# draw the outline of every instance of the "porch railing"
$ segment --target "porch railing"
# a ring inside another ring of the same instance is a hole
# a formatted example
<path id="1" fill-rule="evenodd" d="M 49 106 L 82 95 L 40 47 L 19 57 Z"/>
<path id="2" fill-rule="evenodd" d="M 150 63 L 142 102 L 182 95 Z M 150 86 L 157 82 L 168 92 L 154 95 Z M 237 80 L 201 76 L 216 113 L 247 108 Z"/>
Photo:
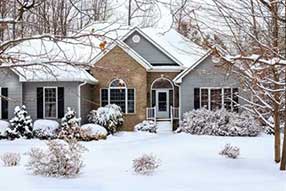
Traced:
<path id="1" fill-rule="evenodd" d="M 171 106 L 170 107 L 171 115 L 170 113 L 171 117 L 172 122 L 174 119 L 179 119 L 179 107 L 175 107 Z"/>
<path id="2" fill-rule="evenodd" d="M 146 119 L 149 120 L 153 120 L 156 124 L 156 116 L 157 118 L 156 113 L 156 107 L 150 107 L 146 108 Z"/>

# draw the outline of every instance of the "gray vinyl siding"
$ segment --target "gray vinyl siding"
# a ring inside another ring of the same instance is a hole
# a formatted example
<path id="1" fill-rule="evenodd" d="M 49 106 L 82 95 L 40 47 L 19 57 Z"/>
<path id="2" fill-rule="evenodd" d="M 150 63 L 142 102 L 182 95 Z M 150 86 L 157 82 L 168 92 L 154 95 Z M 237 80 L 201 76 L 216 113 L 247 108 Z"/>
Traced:
<path id="1" fill-rule="evenodd" d="M 174 65 L 178 65 L 173 61 L 166 55 L 160 50 L 151 43 L 137 32 L 135 31 L 133 34 L 128 37 L 125 41 L 126 44 L 134 50 L 141 56 L 153 65 L 154 64 Z M 135 35 L 139 35 L 141 38 L 140 42 L 138 43 L 134 43 L 131 38 Z"/>
<path id="2" fill-rule="evenodd" d="M 37 120 L 37 88 L 40 87 L 64 87 L 64 98 L 65 112 L 67 107 L 71 107 L 73 109 L 78 113 L 78 103 L 79 99 L 78 90 L 79 82 L 27 82 L 23 83 L 23 103 L 26 105 L 27 109 L 33 120 Z"/>
<path id="3" fill-rule="evenodd" d="M 93 86 L 88 84 L 87 84 L 81 87 L 81 119 L 82 119 L 81 123 L 84 124 L 88 122 L 87 120 L 87 116 L 90 111 L 97 106 L 94 105 L 93 98 L 93 94 L 92 96 L 93 90 L 92 92 Z"/>
<path id="4" fill-rule="evenodd" d="M 14 115 L 14 109 L 17 105 L 21 105 L 22 103 L 22 84 L 23 83 L 19 82 L 19 77 L 15 73 L 8 69 L 1 69 L 0 72 L 0 87 L 3 88 L 8 88 L 8 99 L 9 97 L 8 106 L 8 119 L 11 119 Z"/>
<path id="5" fill-rule="evenodd" d="M 180 94 L 181 102 L 181 113 L 182 115 L 186 112 L 190 111 L 194 109 L 194 88 L 207 87 L 224 87 L 239 88 L 239 95 L 245 94 L 240 87 L 240 82 L 238 74 L 231 73 L 230 75 L 226 75 L 227 71 L 221 67 L 216 66 L 211 60 L 210 56 L 204 60 L 204 61 L 191 71 L 183 78 L 183 82 L 181 84 L 181 96 Z M 239 100 L 240 105 L 244 101 Z"/>

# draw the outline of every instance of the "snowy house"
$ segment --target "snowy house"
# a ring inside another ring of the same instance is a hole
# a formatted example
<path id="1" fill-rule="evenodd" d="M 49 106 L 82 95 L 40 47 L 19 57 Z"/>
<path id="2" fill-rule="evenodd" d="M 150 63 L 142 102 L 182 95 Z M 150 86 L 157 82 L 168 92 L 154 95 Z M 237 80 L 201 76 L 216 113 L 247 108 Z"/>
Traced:
<path id="1" fill-rule="evenodd" d="M 10 118 L 15 105 L 20 104 L 25 104 L 33 119 L 42 118 L 61 118 L 66 107 L 73 107 L 85 123 L 87 111 L 109 104 L 118 104 L 125 115 L 124 130 L 133 130 L 134 126 L 145 119 L 152 120 L 170 122 L 178 121 L 182 113 L 194 109 L 201 107 L 212 109 L 223 107 L 233 111 L 238 109 L 229 98 L 239 102 L 237 95 L 240 91 L 238 77 L 231 73 L 227 75 L 225 69 L 213 61 L 211 51 L 203 50 L 195 44 L 182 36 L 173 29 L 166 31 L 150 28 L 134 28 L 124 27 L 116 28 L 116 25 L 100 24 L 94 24 L 81 31 L 81 33 L 91 31 L 96 34 L 104 34 L 104 37 L 91 40 L 95 46 L 99 46 L 101 41 L 105 43 L 103 48 L 95 50 L 90 50 L 83 46 L 75 49 L 67 47 L 64 55 L 53 51 L 51 58 L 58 60 L 68 57 L 72 61 L 78 62 L 88 60 L 88 64 L 92 66 L 90 72 L 79 66 L 55 63 L 47 68 L 40 66 L 33 66 L 13 68 L 9 73 L 10 78 L 4 77 L 0 82 L 0 86 L 3 90 L 3 95 L 7 95 L 9 101 L 2 101 L 2 119 Z M 29 47 L 26 51 L 34 51 L 33 43 L 24 45 Z M 45 58 L 37 58 L 39 62 L 50 61 Z M 40 48 L 35 48 L 37 52 Z M 19 50 L 23 49 L 20 45 Z M 12 53 L 18 52 L 14 50 Z"/>

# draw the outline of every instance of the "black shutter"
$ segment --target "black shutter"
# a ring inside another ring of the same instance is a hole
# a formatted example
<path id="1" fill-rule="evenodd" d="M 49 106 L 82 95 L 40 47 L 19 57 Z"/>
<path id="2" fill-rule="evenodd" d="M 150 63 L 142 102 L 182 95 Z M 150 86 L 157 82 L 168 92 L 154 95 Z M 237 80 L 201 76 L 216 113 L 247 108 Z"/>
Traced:
<path id="1" fill-rule="evenodd" d="M 2 115 L 2 119 L 8 119 L 8 88 L 2 88 L 1 91 L 1 96 L 3 96 L 1 99 L 1 103 Z"/>
<path id="2" fill-rule="evenodd" d="M 199 109 L 200 107 L 200 88 L 194 88 L 194 109 Z"/>
<path id="3" fill-rule="evenodd" d="M 64 87 L 58 87 L 58 118 L 63 118 L 64 116 L 64 109 L 65 111 L 64 104 Z"/>
<path id="4" fill-rule="evenodd" d="M 233 88 L 233 103 L 234 101 L 233 106 L 233 110 L 234 112 L 238 112 L 240 110 L 238 108 L 239 100 L 238 96 L 239 92 L 238 88 Z"/>
<path id="5" fill-rule="evenodd" d="M 42 87 L 38 87 L 37 90 L 37 118 L 39 119 L 43 119 L 43 89 Z"/>

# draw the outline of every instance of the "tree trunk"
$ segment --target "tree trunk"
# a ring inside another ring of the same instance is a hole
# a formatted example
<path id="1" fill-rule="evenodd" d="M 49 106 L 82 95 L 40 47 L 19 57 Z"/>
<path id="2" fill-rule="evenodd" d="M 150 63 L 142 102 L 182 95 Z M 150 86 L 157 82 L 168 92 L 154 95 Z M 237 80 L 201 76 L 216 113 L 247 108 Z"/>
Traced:
<path id="1" fill-rule="evenodd" d="M 275 102 L 274 105 L 274 121 L 275 141 L 275 162 L 278 163 L 280 162 L 280 123 L 280 105 L 276 102 L 279 102 L 279 97 L 280 97 L 278 92 L 277 91 L 274 95 Z M 272 15 L 273 33 L 272 31 L 273 39 L 273 46 L 275 51 L 278 51 L 278 46 L 279 30 L 278 17 L 277 19 L 278 13 L 278 3 L 275 1 L 277 0 L 271 0 L 272 11 Z M 275 81 L 278 82 L 279 82 L 279 76 L 275 67 L 274 65 L 274 73 L 273 73 Z M 274 87 L 276 90 L 279 89 L 279 85 L 275 83 Z"/>
<path id="2" fill-rule="evenodd" d="M 286 170 L 286 108 L 284 108 L 284 127 L 283 140 L 282 155 L 280 167 L 280 170 Z M 286 90 L 284 93 L 284 98 L 286 101 Z M 286 70 L 285 72 L 285 83 L 286 81 Z M 286 105 L 283 106 L 286 107 Z"/>
<path id="3" fill-rule="evenodd" d="M 280 131 L 279 114 L 279 105 L 276 103 L 275 102 L 274 111 L 275 109 L 274 114 L 274 124 L 275 140 L 275 162 L 278 163 L 280 162 Z"/>
<path id="4" fill-rule="evenodd" d="M 282 155 L 280 167 L 280 170 L 286 170 L 286 89 L 284 92 L 284 127 L 283 140 Z M 284 47 L 284 55 L 286 58 L 286 23 L 285 21 L 284 26 L 285 31 L 284 42 L 285 42 Z M 284 78 L 286 84 L 286 66 L 284 69 L 284 73 L 285 77 Z M 285 14 L 285 19 L 286 17 L 286 7 L 284 10 Z M 285 6 L 286 4 L 286 0 L 285 1 Z M 285 84 L 284 87 L 285 89 Z"/>
<path id="5" fill-rule="evenodd" d="M 132 4 L 131 0 L 129 0 L 128 11 L 128 26 L 131 26 L 131 2 Z"/>

